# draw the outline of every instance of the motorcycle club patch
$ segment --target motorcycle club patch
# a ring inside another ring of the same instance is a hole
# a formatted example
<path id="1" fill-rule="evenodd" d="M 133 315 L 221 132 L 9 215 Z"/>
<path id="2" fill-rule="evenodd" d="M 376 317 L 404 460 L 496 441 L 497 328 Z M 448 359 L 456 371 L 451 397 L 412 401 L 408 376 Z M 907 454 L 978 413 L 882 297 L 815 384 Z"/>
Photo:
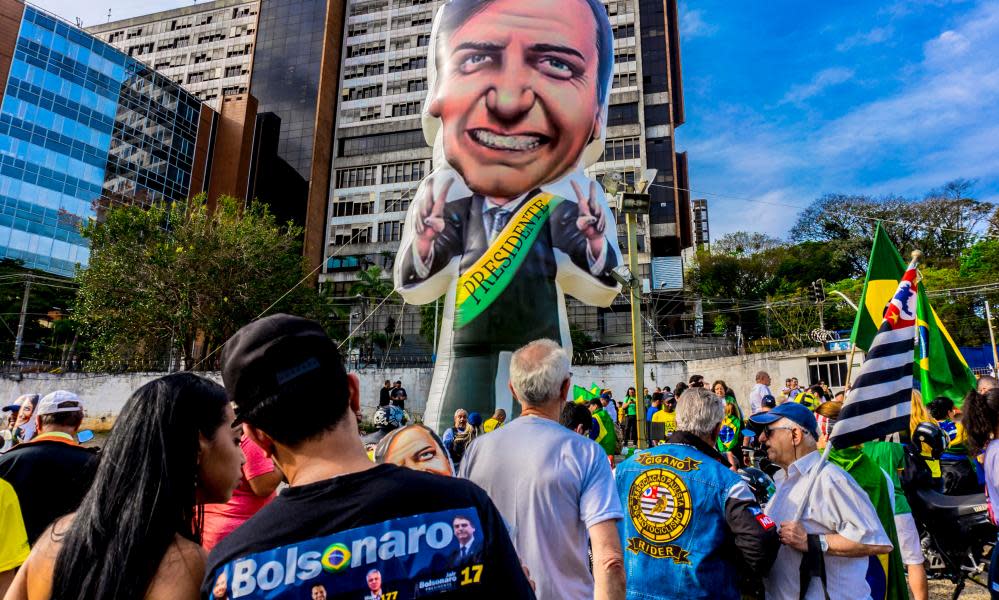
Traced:
<path id="1" fill-rule="evenodd" d="M 677 564 L 689 564 L 689 551 L 668 543 L 678 538 L 687 527 L 691 519 L 692 507 L 691 497 L 687 486 L 679 476 L 665 469 L 651 469 L 639 475 L 631 485 L 628 496 L 628 505 L 629 517 L 640 536 L 628 539 L 628 549 L 634 553 L 642 552 L 654 558 L 670 558 Z"/>
<path id="2" fill-rule="evenodd" d="M 682 459 L 669 455 L 663 454 L 659 455 L 641 454 L 636 457 L 636 461 L 643 466 L 667 466 L 677 471 L 686 472 L 697 470 L 701 462 L 693 459 L 689 457 Z"/>

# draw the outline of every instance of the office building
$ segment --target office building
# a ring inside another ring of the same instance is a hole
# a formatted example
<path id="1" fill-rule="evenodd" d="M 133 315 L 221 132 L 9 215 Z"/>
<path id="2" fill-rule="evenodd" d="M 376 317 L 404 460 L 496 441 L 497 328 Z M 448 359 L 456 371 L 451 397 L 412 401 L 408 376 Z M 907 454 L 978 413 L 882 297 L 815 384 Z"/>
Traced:
<path id="1" fill-rule="evenodd" d="M 246 182 L 227 180 L 240 197 L 264 200 L 280 221 L 292 220 L 305 228 L 304 252 L 314 267 L 322 261 L 330 170 L 332 136 L 335 114 L 344 0 L 218 0 L 96 26 L 89 29 L 118 48 L 166 74 L 215 108 L 227 113 L 225 102 L 233 96 L 255 100 L 232 111 L 249 131 L 237 131 L 247 142 L 233 161 Z"/>
<path id="2" fill-rule="evenodd" d="M 78 264 L 87 266 L 89 249 L 79 230 L 80 224 L 97 216 L 101 208 L 118 203 L 148 204 L 156 201 L 185 198 L 204 189 L 210 161 L 209 142 L 216 115 L 191 94 L 147 66 L 64 21 L 17 0 L 0 0 L 0 89 L 4 90 L 0 113 L 0 257 L 23 260 L 26 266 L 70 277 Z"/>
<path id="3" fill-rule="evenodd" d="M 422 137 L 420 114 L 427 91 L 426 59 L 433 18 L 442 0 L 348 0 L 344 25 L 339 107 L 334 140 L 333 177 L 329 199 L 326 259 L 320 281 L 337 295 L 347 296 L 360 271 L 373 264 L 389 271 L 402 234 L 404 217 L 420 181 L 430 172 L 432 151 Z M 609 172 L 622 172 L 630 182 L 645 168 L 657 169 L 649 215 L 641 219 L 638 239 L 639 273 L 647 292 L 682 289 L 681 251 L 690 245 L 690 215 L 685 156 L 674 151 L 673 130 L 683 122 L 676 0 L 613 0 L 604 2 L 613 28 L 615 59 L 605 154 L 588 172 L 597 177 Z M 627 301 L 623 296 L 610 309 L 599 309 L 568 299 L 569 322 L 594 339 L 609 342 L 625 341 L 631 333 Z M 419 309 L 411 307 L 381 317 L 392 322 L 404 336 L 419 331 Z M 659 317 L 660 328 L 679 329 L 682 306 Z M 620 244 L 626 241 L 624 219 L 618 219 Z"/>
<path id="4" fill-rule="evenodd" d="M 692 210 L 692 219 L 693 245 L 696 250 L 708 249 L 710 242 L 710 238 L 708 218 L 708 207 L 706 199 L 696 199 L 691 202 Z"/>
<path id="5" fill-rule="evenodd" d="M 259 0 L 215 0 L 215 1 L 87 27 L 88 32 L 134 58 L 141 61 L 186 89 L 215 110 L 221 110 L 222 98 L 249 92 L 251 65 L 256 34 Z"/>

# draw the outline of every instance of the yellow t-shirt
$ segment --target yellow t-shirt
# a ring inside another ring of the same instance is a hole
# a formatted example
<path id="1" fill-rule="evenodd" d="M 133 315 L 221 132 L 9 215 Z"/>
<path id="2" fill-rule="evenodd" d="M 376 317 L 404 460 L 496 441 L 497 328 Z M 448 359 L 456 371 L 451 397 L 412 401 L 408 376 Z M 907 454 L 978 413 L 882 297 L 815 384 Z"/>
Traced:
<path id="1" fill-rule="evenodd" d="M 18 499 L 12 486 L 0 478 L 0 529 L 3 533 L 0 537 L 0 572 L 8 571 L 19 567 L 28 557 L 30 549 Z"/>
<path id="2" fill-rule="evenodd" d="M 488 433 L 501 426 L 501 424 L 498 419 L 492 417 L 484 421 L 483 425 L 483 429 L 484 433 Z"/>
<path id="3" fill-rule="evenodd" d="M 665 424 L 665 430 L 667 436 L 676 430 L 676 418 L 675 413 L 661 410 L 653 414 L 652 421 L 657 423 L 661 422 Z"/>

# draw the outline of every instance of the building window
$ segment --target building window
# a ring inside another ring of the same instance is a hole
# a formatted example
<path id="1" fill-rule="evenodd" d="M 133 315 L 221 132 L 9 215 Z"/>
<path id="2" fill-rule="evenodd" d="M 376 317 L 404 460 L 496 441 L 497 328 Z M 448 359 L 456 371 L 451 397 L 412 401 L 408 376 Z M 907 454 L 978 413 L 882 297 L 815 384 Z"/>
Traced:
<path id="1" fill-rule="evenodd" d="M 405 58 L 393 60 L 389 65 L 389 72 L 392 73 L 418 69 L 426 67 L 426 57 L 411 57 L 409 58 Z"/>
<path id="2" fill-rule="evenodd" d="M 640 145 L 638 136 L 631 138 L 627 138 L 607 140 L 605 144 L 605 150 L 602 161 L 621 160 L 628 160 L 640 158 Z"/>
<path id="3" fill-rule="evenodd" d="M 407 211 L 415 193 L 416 189 L 399 190 L 382 193 L 385 208 L 383 212 L 387 213 Z"/>
<path id="4" fill-rule="evenodd" d="M 333 217 L 342 217 L 371 214 L 373 212 L 374 202 L 370 194 L 366 194 L 343 197 L 338 197 L 334 199 L 331 211 Z"/>
<path id="5" fill-rule="evenodd" d="M 378 97 L 382 95 L 382 84 L 376 84 L 357 88 L 345 88 L 343 91 L 343 100 L 353 100 Z"/>
<path id="6" fill-rule="evenodd" d="M 392 104 L 392 116 L 394 117 L 416 115 L 421 114 L 421 102 L 417 101 L 415 102 L 411 102 L 396 104 Z"/>
<path id="7" fill-rule="evenodd" d="M 356 3 L 351 6 L 351 15 L 355 16 L 368 14 L 384 10 L 388 8 L 388 0 L 376 0 L 372 2 L 364 2 Z"/>
<path id="8" fill-rule="evenodd" d="M 415 181 L 421 180 L 424 176 L 425 172 L 425 165 L 424 161 L 414 161 L 408 162 L 383 165 L 381 183 L 391 183 Z"/>
<path id="9" fill-rule="evenodd" d="M 639 122 L 638 113 L 638 103 L 627 103 L 625 104 L 619 104 L 611 105 L 608 110 L 608 126 L 614 126 L 628 124 L 636 124 Z"/>
<path id="10" fill-rule="evenodd" d="M 380 224 L 379 241 L 384 242 L 397 241 L 401 240 L 403 226 L 403 222 L 394 221 L 392 222 L 384 222 Z"/>
<path id="11" fill-rule="evenodd" d="M 340 157 L 360 156 L 388 152 L 419 148 L 425 146 L 425 142 L 422 130 L 411 130 L 407 131 L 387 133 L 365 136 L 345 138 L 340 140 Z"/>
<path id="12" fill-rule="evenodd" d="M 621 39 L 630 37 L 634 37 L 635 33 L 634 24 L 628 24 L 624 25 L 618 25 L 613 27 L 613 37 L 616 39 Z"/>
<path id="13" fill-rule="evenodd" d="M 336 246 L 342 246 L 352 244 L 363 244 L 372 241 L 371 236 L 371 226 L 357 225 L 351 226 L 338 226 L 333 230 L 330 242 Z"/>
<path id="14" fill-rule="evenodd" d="M 423 91 L 427 89 L 427 80 L 424 78 L 412 80 L 389 82 L 386 95 L 393 95 L 412 92 Z"/>
<path id="15" fill-rule="evenodd" d="M 372 166 L 370 167 L 362 167 L 337 170 L 336 182 L 337 188 L 344 188 L 375 185 L 376 179 L 376 167 Z"/>
<path id="16" fill-rule="evenodd" d="M 636 61 L 636 52 L 634 47 L 630 47 L 632 48 L 625 49 L 619 52 L 615 53 L 614 60 L 615 63 L 633 62 Z"/>
<path id="17" fill-rule="evenodd" d="M 385 45 L 384 41 L 378 41 L 363 44 L 348 46 L 347 51 L 347 57 L 350 58 L 358 56 L 363 56 L 383 53 L 385 50 Z"/>
<path id="18" fill-rule="evenodd" d="M 637 75 L 634 71 L 629 73 L 616 73 L 613 77 L 612 88 L 633 87 L 637 86 Z"/>
<path id="19" fill-rule="evenodd" d="M 346 68 L 344 75 L 344 80 L 353 79 L 363 77 L 375 76 L 383 74 L 384 70 L 384 63 L 375 63 L 377 64 L 358 65 Z"/>

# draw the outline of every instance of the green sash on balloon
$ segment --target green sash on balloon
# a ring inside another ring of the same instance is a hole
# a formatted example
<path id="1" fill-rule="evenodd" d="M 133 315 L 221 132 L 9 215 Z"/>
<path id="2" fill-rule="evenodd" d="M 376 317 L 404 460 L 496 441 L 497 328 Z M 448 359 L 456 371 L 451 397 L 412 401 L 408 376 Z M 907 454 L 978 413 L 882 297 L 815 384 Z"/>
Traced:
<path id="1" fill-rule="evenodd" d="M 498 299 L 513 279 L 554 209 L 566 199 L 549 193 L 542 192 L 532 198 L 519 209 L 480 258 L 460 277 L 457 284 L 454 328 L 459 329 L 469 324 Z"/>

